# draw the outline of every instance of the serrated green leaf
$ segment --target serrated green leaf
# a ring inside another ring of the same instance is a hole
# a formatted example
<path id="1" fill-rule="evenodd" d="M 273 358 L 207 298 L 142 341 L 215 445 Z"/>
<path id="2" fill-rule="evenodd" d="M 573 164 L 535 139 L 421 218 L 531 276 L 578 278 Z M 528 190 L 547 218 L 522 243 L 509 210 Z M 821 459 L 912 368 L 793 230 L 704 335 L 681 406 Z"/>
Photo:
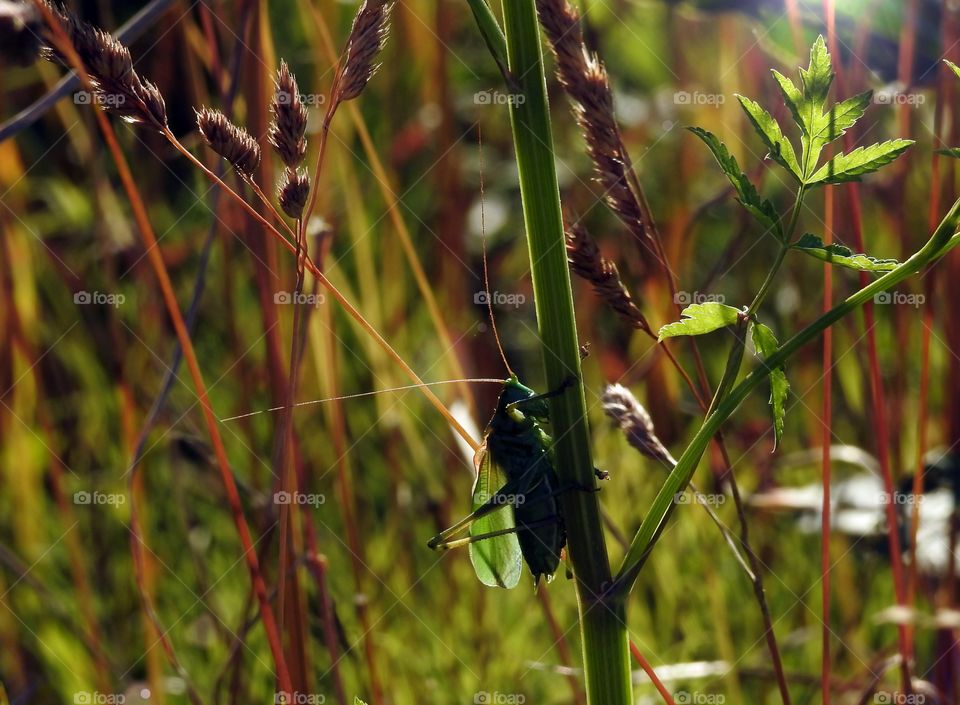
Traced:
<path id="1" fill-rule="evenodd" d="M 809 178 L 808 185 L 815 186 L 823 184 L 831 184 L 855 181 L 859 181 L 861 176 L 875 171 L 896 159 L 913 144 L 912 140 L 897 139 L 875 144 L 867 147 L 860 147 L 849 153 L 838 155 L 826 163 Z"/>
<path id="2" fill-rule="evenodd" d="M 780 126 L 773 116 L 756 102 L 741 95 L 736 96 L 755 130 L 761 138 L 769 151 L 769 157 L 786 168 L 793 176 L 802 181 L 802 171 L 791 143 L 784 135 Z"/>
<path id="3" fill-rule="evenodd" d="M 936 153 L 944 156 L 948 156 L 954 158 L 960 158 L 960 147 L 953 148 L 949 148 L 939 149 L 935 150 Z"/>
<path id="4" fill-rule="evenodd" d="M 785 373 L 785 367 L 781 366 L 770 370 L 770 387 L 771 391 L 769 402 L 774 421 L 775 441 L 775 449 L 781 440 L 784 428 L 785 404 L 790 386 Z M 755 323 L 752 328 L 752 337 L 754 345 L 761 358 L 765 360 L 775 353 L 779 346 L 778 342 L 771 329 L 763 324 Z"/>
<path id="5" fill-rule="evenodd" d="M 872 100 L 873 92 L 869 90 L 834 105 L 816 121 L 811 137 L 811 141 L 818 142 L 820 147 L 825 145 L 841 136 L 862 117 Z"/>
<path id="6" fill-rule="evenodd" d="M 761 198 L 755 187 L 746 175 L 741 170 L 737 161 L 729 152 L 723 143 L 714 135 L 708 131 L 698 127 L 688 127 L 690 131 L 699 137 L 709 148 L 736 191 L 739 201 L 753 217 L 765 227 L 780 236 L 779 221 L 777 212 L 769 200 Z"/>
<path id="7" fill-rule="evenodd" d="M 803 103 L 803 96 L 792 80 L 776 70 L 771 70 L 772 73 L 780 88 L 785 103 L 792 115 L 795 123 L 805 134 L 807 131 L 800 109 Z"/>
<path id="8" fill-rule="evenodd" d="M 889 272 L 901 264 L 895 259 L 880 259 L 859 253 L 855 253 L 847 247 L 836 243 L 826 245 L 818 236 L 808 233 L 802 236 L 791 248 L 796 249 L 822 261 L 858 271 L 873 272 Z"/>
<path id="9" fill-rule="evenodd" d="M 821 108 L 825 102 L 834 78 L 830 54 L 827 49 L 824 37 L 820 34 L 811 49 L 809 65 L 806 69 L 800 68 L 804 99 L 813 104 L 818 104 Z"/>
<path id="10" fill-rule="evenodd" d="M 355 696 L 355 698 L 354 705 L 368 705 L 358 697 Z"/>
<path id="11" fill-rule="evenodd" d="M 702 335 L 736 323 L 741 312 L 736 308 L 715 302 L 689 305 L 681 311 L 682 320 L 665 325 L 660 329 L 658 340 L 661 341 L 669 337 Z"/>

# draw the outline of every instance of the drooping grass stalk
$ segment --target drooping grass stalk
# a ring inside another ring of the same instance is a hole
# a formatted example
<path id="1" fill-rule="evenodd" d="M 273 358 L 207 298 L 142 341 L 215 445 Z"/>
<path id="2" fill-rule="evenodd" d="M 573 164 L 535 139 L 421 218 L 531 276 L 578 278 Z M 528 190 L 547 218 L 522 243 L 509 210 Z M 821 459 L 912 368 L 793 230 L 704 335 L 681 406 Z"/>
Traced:
<path id="1" fill-rule="evenodd" d="M 508 64 L 516 93 L 509 102 L 539 330 L 541 336 L 547 386 L 557 388 L 573 374 L 578 381 L 564 393 L 549 400 L 557 455 L 567 460 L 558 467 L 561 484 L 591 489 L 595 484 L 580 367 L 580 359 L 566 251 L 538 24 L 534 0 L 505 0 L 504 9 Z M 627 705 L 633 701 L 624 603 L 607 601 L 603 595 L 611 577 L 596 493 L 572 491 L 562 494 L 561 502 L 568 535 L 568 550 L 574 572 L 581 631 L 585 685 L 590 705 Z"/>
<path id="2" fill-rule="evenodd" d="M 803 346 L 820 336 L 824 330 L 871 300 L 875 295 L 886 291 L 932 264 L 960 243 L 960 198 L 953 205 L 925 245 L 907 260 L 836 305 L 785 342 L 759 366 L 753 370 L 719 402 L 690 442 L 656 497 L 634 538 L 617 575 L 614 592 L 622 596 L 629 593 L 658 536 L 674 504 L 673 496 L 687 486 L 711 438 L 754 389 L 769 376 L 771 371 L 781 366 Z"/>

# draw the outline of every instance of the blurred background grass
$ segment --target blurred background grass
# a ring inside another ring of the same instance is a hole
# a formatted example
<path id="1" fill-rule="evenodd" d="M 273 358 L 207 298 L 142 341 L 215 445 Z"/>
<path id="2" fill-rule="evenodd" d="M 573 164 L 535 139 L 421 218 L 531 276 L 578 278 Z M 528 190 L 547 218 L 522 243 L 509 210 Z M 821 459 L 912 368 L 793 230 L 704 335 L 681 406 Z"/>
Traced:
<path id="1" fill-rule="evenodd" d="M 132 487 L 127 485 L 136 436 L 160 388 L 176 342 L 121 188 L 88 107 L 66 98 L 29 129 L 0 145 L 0 318 L 5 342 L 0 349 L 0 676 L 10 703 L 83 702 L 84 694 L 126 694 L 127 701 L 186 702 L 184 674 L 171 670 L 136 588 L 129 514 L 136 498 L 147 560 L 144 581 L 169 641 L 204 702 L 269 702 L 275 690 L 272 663 L 192 386 L 181 371 Z M 324 502 L 301 513 L 318 533 L 339 655 L 327 649 L 320 585 L 301 559 L 297 571 L 301 600 L 285 616 L 288 635 L 301 626 L 309 692 L 336 703 L 335 672 L 348 693 L 379 703 L 480 703 L 484 693 L 545 704 L 577 702 L 578 643 L 572 591 L 562 573 L 537 597 L 526 582 L 512 592 L 485 589 L 474 579 L 465 551 L 438 556 L 425 540 L 468 511 L 472 465 L 439 415 L 414 390 L 296 411 L 296 466 Z M 495 308 L 508 359 L 527 384 L 543 387 L 506 104 L 498 103 L 499 76 L 463 3 L 411 0 L 396 7 L 383 67 L 358 102 L 336 118 L 317 209 L 330 228 L 324 264 L 330 276 L 425 380 L 504 375 L 482 304 L 480 165 L 482 161 L 491 289 L 511 299 Z M 793 17 L 775 0 L 686 3 L 589 1 L 587 39 L 604 57 L 617 94 L 617 112 L 683 291 L 743 305 L 759 285 L 774 250 L 739 212 L 707 151 L 681 127 L 694 123 L 716 132 L 783 210 L 792 198 L 778 174 L 761 167 L 762 148 L 739 113 L 734 92 L 756 98 L 787 122 L 769 67 L 792 74 L 823 23 L 820 3 L 799 2 Z M 293 308 L 273 300 L 293 286 L 293 264 L 226 198 L 211 212 L 211 186 L 158 136 L 117 124 L 184 310 L 190 300 L 207 231 L 216 228 L 194 340 L 216 414 L 225 417 L 275 406 L 283 387 Z M 932 148 L 954 143 L 955 85 L 938 81 L 937 59 L 956 53 L 956 12 L 931 0 L 839 0 L 837 8 L 847 93 L 883 88 L 856 135 L 859 142 L 908 135 L 919 143 L 907 157 L 862 187 L 866 246 L 874 256 L 902 257 L 927 238 L 931 193 L 955 191 L 950 164 L 931 172 Z M 160 85 L 176 135 L 203 154 L 193 126 L 193 106 L 226 107 L 232 79 L 238 86 L 233 115 L 257 134 L 269 119 L 265 100 L 278 59 L 283 56 L 319 105 L 333 75 L 323 40 L 323 21 L 340 47 L 356 8 L 351 2 L 173 3 L 131 47 L 139 73 Z M 673 691 L 720 695 L 733 703 L 779 701 L 750 583 L 703 512 L 688 506 L 673 522 L 631 597 L 631 637 L 655 667 L 706 662 L 667 683 Z M 581 340 L 591 345 L 584 369 L 598 464 L 613 474 L 600 498 L 614 525 L 630 536 L 659 486 L 663 470 L 634 453 L 601 415 L 598 402 L 604 383 L 621 380 L 645 400 L 664 442 L 677 454 L 700 415 L 689 393 L 648 338 L 632 333 L 575 281 Z M 958 325 L 950 313 L 958 264 L 955 256 L 909 291 L 927 296 L 923 305 L 878 307 L 878 337 L 896 477 L 908 477 L 925 451 L 960 439 Z M 801 531 L 793 515 L 750 512 L 751 529 L 795 702 L 818 700 L 820 658 L 819 536 Z M 836 534 L 834 538 L 834 676 L 838 701 L 855 702 L 896 649 L 896 629 L 877 617 L 895 601 L 884 542 Z M 727 437 L 738 479 L 747 492 L 817 482 L 819 465 L 782 462 L 820 444 L 821 351 L 811 346 L 792 362 L 786 435 L 775 455 L 764 396 L 752 398 L 729 426 Z M 588 224 L 656 326 L 676 315 L 662 279 L 602 202 L 565 98 L 550 82 L 563 205 Z M 313 312 L 297 398 L 305 400 L 407 384 L 406 378 L 328 297 Z M 222 426 L 269 584 L 276 584 L 278 530 L 270 455 L 278 416 L 265 413 Z M 877 454 L 861 314 L 835 330 L 834 442 Z M 816 316 L 821 306 L 822 268 L 791 259 L 762 315 L 782 339 Z M 955 632 L 942 626 L 917 629 L 915 673 L 956 695 Z M 2 69 L 3 119 L 26 107 L 60 77 L 55 66 L 38 64 Z M 397 234 L 397 222 L 408 228 L 454 344 L 444 345 L 415 284 Z M 470 399 L 449 385 L 436 392 L 482 428 L 493 407 L 497 387 L 472 384 Z M 928 574 L 920 581 L 916 609 L 925 615 L 954 607 L 954 577 Z M 80 15 L 107 28 L 119 27 L 140 5 L 99 0 L 77 4 Z M 917 438 L 923 329 L 932 331 L 925 444 Z M 718 380 L 729 341 L 718 333 L 702 344 L 710 379 Z M 820 195 L 802 219 L 807 230 L 823 234 Z M 719 461 L 712 456 L 697 481 L 715 493 Z M 851 242 L 841 194 L 835 238 Z M 837 271 L 835 297 L 855 287 L 855 278 Z M 379 165 L 364 148 L 357 126 L 369 130 Z M 737 517 L 729 500 L 716 510 L 733 527 Z M 659 701 L 640 675 L 640 701 Z M 83 304 L 83 292 L 123 302 Z M 348 539 L 349 507 L 355 510 L 357 537 Z"/>

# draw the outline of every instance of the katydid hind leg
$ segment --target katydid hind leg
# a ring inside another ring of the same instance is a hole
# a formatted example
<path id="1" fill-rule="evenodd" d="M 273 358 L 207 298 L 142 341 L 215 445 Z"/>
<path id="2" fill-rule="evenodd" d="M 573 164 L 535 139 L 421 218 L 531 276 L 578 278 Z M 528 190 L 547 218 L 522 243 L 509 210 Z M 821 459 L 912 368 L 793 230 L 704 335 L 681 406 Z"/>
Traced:
<path id="1" fill-rule="evenodd" d="M 526 493 L 535 488 L 539 483 L 530 484 L 530 477 L 534 474 L 532 469 L 525 472 L 519 477 L 506 483 L 481 506 L 433 538 L 428 543 L 428 548 L 437 549 L 443 544 L 450 543 L 446 540 L 465 530 L 476 521 L 496 511 L 501 510 L 509 506 L 516 506 L 519 497 L 525 497 Z"/>
<path id="2" fill-rule="evenodd" d="M 562 522 L 561 516 L 557 515 L 548 518 L 526 524 L 519 524 L 511 528 L 474 535 L 448 541 L 442 541 L 430 547 L 439 550 L 448 550 L 464 546 L 500 536 L 518 533 L 520 531 L 538 528 L 551 525 Z"/>

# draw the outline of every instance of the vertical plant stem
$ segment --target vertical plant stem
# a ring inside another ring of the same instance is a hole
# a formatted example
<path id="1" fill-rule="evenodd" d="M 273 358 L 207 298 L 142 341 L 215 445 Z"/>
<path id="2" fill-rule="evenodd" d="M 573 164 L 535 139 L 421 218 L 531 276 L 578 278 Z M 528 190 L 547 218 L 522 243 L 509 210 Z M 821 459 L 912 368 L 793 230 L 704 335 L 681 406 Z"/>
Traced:
<path id="1" fill-rule="evenodd" d="M 887 528 L 895 599 L 900 606 L 906 606 L 906 588 L 895 505 L 893 501 L 895 490 L 890 454 L 890 430 L 888 422 L 886 397 L 881 374 L 876 338 L 873 301 L 866 301 L 864 307 L 865 334 L 867 343 L 871 397 L 874 414 L 873 423 L 876 433 L 876 449 L 885 490 L 889 500 L 886 505 Z M 850 223 L 855 247 L 861 252 L 865 251 L 863 237 L 862 213 L 858 184 L 850 182 L 845 185 L 849 200 Z M 910 651 L 907 626 L 901 623 L 897 628 L 901 663 L 902 690 L 908 694 L 912 693 L 912 681 L 910 673 Z M 845 90 L 844 71 L 842 61 L 838 60 L 835 69 L 838 90 L 842 96 Z M 839 44 L 834 27 L 828 27 L 828 45 L 834 56 L 841 56 L 837 52 Z M 843 137 L 844 148 L 848 152 L 854 148 L 854 133 L 848 130 Z M 871 279 L 866 272 L 860 272 L 860 283 L 863 288 Z M 828 14 L 832 14 L 834 0 L 825 0 L 829 9 Z"/>
<path id="2" fill-rule="evenodd" d="M 595 487 L 583 388 L 580 378 L 580 360 L 554 156 L 541 46 L 534 0 L 505 0 L 504 12 L 509 68 L 518 93 L 509 104 L 518 167 L 538 323 L 543 346 L 546 378 L 549 388 L 557 388 L 572 374 L 579 381 L 550 402 L 557 455 L 567 460 L 558 467 L 561 484 L 587 488 Z M 568 534 L 568 550 L 574 572 L 581 631 L 587 699 L 593 705 L 627 705 L 633 701 L 624 601 L 609 602 L 601 596 L 609 585 L 611 577 L 596 493 L 572 491 L 560 497 Z"/>

